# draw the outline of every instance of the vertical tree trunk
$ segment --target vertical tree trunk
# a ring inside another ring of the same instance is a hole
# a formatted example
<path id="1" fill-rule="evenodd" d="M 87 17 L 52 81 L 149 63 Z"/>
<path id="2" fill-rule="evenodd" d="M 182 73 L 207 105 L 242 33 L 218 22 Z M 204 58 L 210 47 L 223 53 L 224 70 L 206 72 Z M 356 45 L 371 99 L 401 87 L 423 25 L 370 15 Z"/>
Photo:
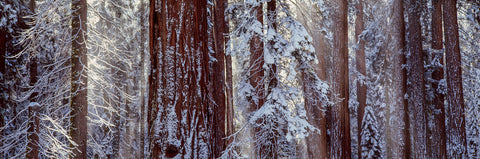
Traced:
<path id="1" fill-rule="evenodd" d="M 150 144 L 151 158 L 210 158 L 215 154 L 201 150 L 210 150 L 211 145 L 218 145 L 210 133 L 214 133 L 212 119 L 216 117 L 217 110 L 211 110 L 216 107 L 211 103 L 222 103 L 218 101 L 213 101 L 207 96 L 210 90 L 208 85 L 210 72 L 209 71 L 209 61 L 208 36 L 208 27 L 207 0 L 192 1 L 188 0 L 179 1 L 157 0 L 150 0 L 150 37 L 151 61 L 152 67 L 149 79 L 149 95 L 150 99 L 148 105 L 149 111 L 148 120 L 150 135 L 149 140 Z"/>
<path id="2" fill-rule="evenodd" d="M 251 41 L 250 42 L 250 54 L 251 52 L 250 59 L 250 82 L 255 91 L 257 89 L 258 103 L 252 105 L 250 109 L 253 111 L 256 110 L 264 104 L 264 79 L 265 73 L 263 67 L 264 63 L 264 59 L 263 54 L 264 44 L 262 40 L 259 36 L 260 35 L 254 35 Z M 254 8 L 253 11 L 256 11 L 256 17 L 259 22 L 263 25 L 263 14 L 262 5 L 261 5 Z"/>
<path id="3" fill-rule="evenodd" d="M 347 0 L 336 0 L 335 6 L 338 7 L 334 12 L 333 35 L 333 41 L 332 60 L 332 84 L 331 82 L 332 93 L 336 96 L 329 116 L 330 142 L 330 158 L 351 158 L 350 128 L 349 113 L 348 105 L 349 97 L 349 85 L 348 62 L 348 30 L 347 12 L 348 14 Z"/>
<path id="4" fill-rule="evenodd" d="M 267 19 L 269 27 L 271 27 L 273 31 L 277 32 L 276 15 L 277 17 L 276 8 L 276 0 L 269 0 L 271 1 L 267 2 L 267 15 L 268 19 Z M 271 92 L 271 90 L 277 86 L 278 81 L 276 75 L 277 77 L 277 73 L 276 64 L 269 64 L 268 67 L 268 75 L 269 75 L 268 79 L 269 79 L 267 91 L 267 97 Z M 269 41 L 270 51 L 274 51 L 274 52 L 276 55 L 278 50 L 273 47 L 275 45 L 275 41 L 274 40 L 270 40 L 272 41 Z"/>
<path id="5" fill-rule="evenodd" d="M 226 0 L 215 0 L 214 7 L 214 15 L 213 19 L 214 27 L 213 31 L 214 45 L 215 48 L 214 53 L 214 58 L 216 58 L 216 62 L 214 62 L 212 68 L 213 78 L 212 83 L 214 88 L 213 92 L 213 96 L 216 103 L 212 109 L 214 110 L 213 125 L 214 130 L 211 136 L 215 144 L 212 144 L 213 150 L 211 157 L 216 158 L 220 157 L 221 153 L 225 149 L 226 145 L 225 139 L 224 139 L 226 135 L 225 131 L 226 113 L 225 79 L 225 34 L 228 30 L 227 25 L 224 14 L 226 7 Z"/>
<path id="6" fill-rule="evenodd" d="M 160 155 L 161 151 L 162 151 L 161 147 L 157 146 L 154 141 L 155 141 L 154 134 L 155 136 L 154 126 L 158 111 L 161 107 L 159 101 L 159 95 L 160 81 L 165 80 L 160 78 L 160 72 L 163 73 L 164 69 L 160 67 L 159 58 L 159 52 L 163 52 L 166 44 L 165 39 L 166 31 L 166 27 L 162 21 L 165 22 L 165 7 L 164 9 L 165 4 L 162 3 L 157 6 L 157 0 L 149 0 L 150 7 L 149 20 L 149 38 L 150 60 L 150 71 L 148 79 L 148 87 L 149 91 L 147 112 L 148 132 L 149 149 L 150 153 L 148 158 L 154 158 Z M 160 40 L 157 39 L 159 36 Z"/>
<path id="7" fill-rule="evenodd" d="M 444 33 L 445 37 L 446 65 L 447 99 L 448 103 L 446 111 L 447 123 L 447 150 L 448 148 L 447 158 L 468 158 L 467 153 L 466 144 L 465 111 L 463 94 L 462 79 L 461 57 L 459 43 L 459 29 L 457 19 L 457 15 L 456 0 L 443 0 L 443 7 Z"/>
<path id="8" fill-rule="evenodd" d="M 427 141 L 427 153 L 430 158 L 446 158 L 446 151 L 447 153 L 446 144 L 445 117 L 445 95 L 441 89 L 443 89 L 440 82 L 444 79 L 444 70 L 442 66 L 435 66 L 434 70 L 432 73 L 432 77 L 435 81 L 432 84 L 432 88 L 434 91 L 433 107 L 428 108 L 434 108 L 427 111 L 433 114 L 433 121 L 430 122 L 434 124 L 427 130 L 427 136 L 429 137 Z M 441 0 L 432 0 L 433 11 L 432 14 L 432 21 L 431 25 L 432 33 L 432 48 L 435 52 L 433 54 L 433 60 L 437 60 L 440 65 L 444 65 L 443 58 L 443 44 L 442 9 L 442 4 Z"/>
<path id="9" fill-rule="evenodd" d="M 71 77 L 71 107 L 72 123 L 70 131 L 73 140 L 78 146 L 75 147 L 74 154 L 75 158 L 87 158 L 87 103 L 87 69 L 86 71 L 87 62 L 86 35 L 87 27 L 86 23 L 87 9 L 87 5 L 86 0 L 74 0 L 72 3 L 72 10 L 73 10 L 71 23 L 72 29 L 72 35 L 73 39 L 72 43 L 71 66 L 72 64 Z"/>
<path id="10" fill-rule="evenodd" d="M 413 158 L 426 158 L 426 118 L 425 114 L 426 110 L 425 95 L 425 84 L 424 80 L 425 74 L 423 60 L 424 59 L 422 47 L 422 38 L 420 18 L 420 14 L 422 5 L 421 1 L 413 0 L 409 0 L 406 7 L 408 16 L 408 38 L 409 56 L 407 56 L 408 75 L 409 87 L 408 86 L 409 103 L 409 107 L 413 109 L 410 111 L 412 114 L 411 127 L 411 131 L 413 139 L 412 146 L 413 150 Z"/>
<path id="11" fill-rule="evenodd" d="M 407 86 L 407 79 L 406 70 L 402 67 L 406 64 L 405 51 L 405 32 L 404 9 L 403 0 L 394 0 L 391 8 L 392 10 L 390 16 L 392 19 L 390 30 L 391 43 L 392 45 L 388 51 L 392 60 L 387 64 L 392 65 L 392 80 L 389 88 L 391 92 L 388 103 L 386 124 L 387 122 L 386 130 L 387 158 L 410 158 L 411 150 L 411 145 L 409 129 L 409 114 L 407 101 L 405 97 Z"/>
<path id="12" fill-rule="evenodd" d="M 264 62 L 264 45 L 263 41 L 259 35 L 253 35 L 252 39 L 250 42 L 250 82 L 256 94 L 258 99 L 256 103 L 252 100 L 249 108 L 251 112 L 255 111 L 265 104 L 265 87 L 264 85 L 265 83 L 265 69 L 263 68 Z M 254 147 L 254 152 L 253 156 L 259 157 L 259 156 L 263 150 L 261 145 L 257 144 L 258 136 L 257 138 L 256 133 L 259 130 L 254 129 L 253 135 L 255 140 Z M 263 25 L 263 7 L 262 3 L 251 10 L 256 13 L 256 17 L 259 22 Z"/>
<path id="13" fill-rule="evenodd" d="M 363 14 L 363 0 L 358 0 L 356 6 L 356 11 L 355 30 L 355 34 L 357 46 L 356 55 L 356 65 L 357 73 L 364 78 L 357 79 L 357 100 L 359 103 L 357 110 L 358 112 L 357 116 L 358 136 L 358 159 L 364 158 L 362 156 L 362 138 L 361 133 L 363 129 L 362 126 L 365 109 L 366 105 L 367 93 L 367 88 L 365 84 L 366 76 L 367 76 L 366 72 L 365 57 L 365 42 L 360 36 L 364 29 Z"/>
<path id="14" fill-rule="evenodd" d="M 38 136 L 39 132 L 39 128 L 40 120 L 38 116 L 38 114 L 40 110 L 40 106 L 36 105 L 29 105 L 30 107 L 28 108 L 29 112 L 29 119 L 32 121 L 29 121 L 29 128 L 28 143 L 29 153 L 27 154 L 27 158 L 36 159 L 38 158 L 39 150 L 38 142 L 39 138 Z M 32 55 L 31 60 L 29 66 L 30 81 L 29 85 L 33 90 L 38 79 L 37 78 L 37 59 L 36 55 Z M 35 89 L 31 95 L 30 95 L 29 99 L 31 103 L 36 102 L 36 98 L 38 94 Z M 32 13 L 35 13 L 35 2 L 34 0 L 30 0 L 29 3 L 29 7 Z"/>
<path id="15" fill-rule="evenodd" d="M 327 129 L 326 115 L 323 109 L 327 103 L 322 103 L 319 99 L 315 99 L 314 91 L 309 88 L 306 84 L 313 82 L 312 79 L 305 79 L 306 76 L 304 75 L 304 86 L 305 98 L 304 96 L 306 113 L 307 113 L 308 122 L 314 126 L 319 129 L 319 133 L 310 134 L 306 139 L 307 144 L 308 158 L 314 158 L 323 159 L 328 158 Z M 319 32 L 314 32 L 314 45 L 317 58 L 319 62 L 315 71 L 320 80 L 324 81 L 326 80 L 325 61 L 325 54 L 326 50 L 325 43 L 323 35 L 319 35 Z"/>

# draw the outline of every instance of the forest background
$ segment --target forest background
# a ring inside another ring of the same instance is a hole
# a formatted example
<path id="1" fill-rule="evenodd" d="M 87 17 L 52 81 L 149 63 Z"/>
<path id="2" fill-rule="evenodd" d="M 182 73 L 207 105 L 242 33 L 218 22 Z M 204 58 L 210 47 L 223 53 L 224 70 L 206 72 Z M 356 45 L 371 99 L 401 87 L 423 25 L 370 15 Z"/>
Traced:
<path id="1" fill-rule="evenodd" d="M 480 158 L 480 1 L 473 0 L 237 0 L 1 0 L 0 8 L 0 158 Z"/>

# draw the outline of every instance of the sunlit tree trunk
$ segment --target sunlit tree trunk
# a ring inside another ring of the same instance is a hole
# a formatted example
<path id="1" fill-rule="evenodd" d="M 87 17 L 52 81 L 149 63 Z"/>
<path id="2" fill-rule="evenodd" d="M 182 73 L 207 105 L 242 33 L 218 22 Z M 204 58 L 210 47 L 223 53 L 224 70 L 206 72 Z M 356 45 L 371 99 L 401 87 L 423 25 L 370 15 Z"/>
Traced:
<path id="1" fill-rule="evenodd" d="M 404 11 L 403 6 L 403 0 L 394 0 L 391 9 L 391 16 L 392 20 L 389 31 L 390 31 L 391 45 L 387 53 L 391 60 L 387 61 L 387 64 L 392 68 L 391 75 L 392 81 L 388 82 L 389 86 L 389 93 L 386 115 L 387 116 L 386 123 L 387 124 L 386 129 L 386 154 L 387 158 L 410 158 L 411 150 L 411 140 L 410 142 L 408 107 L 407 101 L 405 97 L 407 86 L 407 81 L 406 71 L 404 67 L 406 63 L 405 53 L 406 49 Z"/>
<path id="2" fill-rule="evenodd" d="M 443 17 L 444 25 L 445 47 L 446 72 L 447 92 L 447 102 L 446 113 L 447 122 L 446 126 L 447 140 L 447 158 L 468 158 L 467 153 L 466 144 L 465 111 L 462 82 L 462 72 L 461 63 L 462 65 L 459 43 L 459 30 L 457 18 L 457 10 L 456 6 L 457 2 L 456 0 L 443 0 Z"/>
<path id="3" fill-rule="evenodd" d="M 348 27 L 347 12 L 348 14 L 347 0 L 336 0 L 334 3 L 337 8 L 334 10 L 333 17 L 333 28 L 332 72 L 332 81 L 331 86 L 334 96 L 332 108 L 327 118 L 329 122 L 328 128 L 330 132 L 329 137 L 330 143 L 329 150 L 330 158 L 351 158 L 350 127 L 348 103 L 349 99 L 349 84 L 348 61 Z"/>
<path id="4" fill-rule="evenodd" d="M 358 0 L 356 6 L 355 33 L 357 49 L 356 52 L 356 66 L 357 72 L 359 76 L 364 77 L 357 80 L 357 100 L 359 104 L 357 110 L 358 139 L 358 159 L 364 158 L 362 156 L 362 138 L 361 134 L 362 130 L 362 124 L 366 105 L 367 93 L 367 88 L 364 81 L 367 75 L 366 73 L 365 56 L 365 42 L 360 36 L 364 29 L 363 14 L 363 0 Z"/>
<path id="5" fill-rule="evenodd" d="M 421 1 L 413 0 L 409 0 L 406 7 L 408 18 L 408 49 L 409 47 L 407 59 L 408 73 L 407 79 L 409 84 L 408 86 L 409 106 L 412 119 L 410 127 L 411 129 L 412 141 L 413 158 L 426 158 L 426 126 L 427 122 L 426 121 L 425 84 L 424 79 L 425 75 L 423 50 L 422 49 L 422 38 L 420 18 L 421 7 L 423 7 Z"/>
<path id="6" fill-rule="evenodd" d="M 319 129 L 319 133 L 312 133 L 306 138 L 308 158 L 313 158 L 324 159 L 328 157 L 327 131 L 326 126 L 326 116 L 324 108 L 326 104 L 321 102 L 320 99 L 314 97 L 319 97 L 314 94 L 315 92 L 307 85 L 315 81 L 304 74 L 303 77 L 303 82 L 305 95 L 304 99 L 307 118 L 309 123 Z M 314 37 L 314 45 L 317 58 L 319 62 L 316 66 L 315 72 L 320 79 L 320 80 L 324 81 L 326 80 L 325 61 L 325 55 L 326 49 L 324 40 L 323 35 L 319 35 L 319 33 L 314 31 L 313 33 Z"/>
<path id="7" fill-rule="evenodd" d="M 445 117 L 445 94 L 444 94 L 440 82 L 444 79 L 444 68 L 441 66 L 435 66 L 434 70 L 432 73 L 432 77 L 435 81 L 432 84 L 432 88 L 434 91 L 433 107 L 428 108 L 434 108 L 427 111 L 433 114 L 433 121 L 428 121 L 434 124 L 427 130 L 427 136 L 429 137 L 427 141 L 427 153 L 430 158 L 446 158 L 446 151 L 447 153 L 446 144 Z M 438 60 L 438 64 L 443 65 L 443 39 L 442 8 L 442 4 L 441 0 L 432 0 L 433 11 L 432 12 L 432 21 L 431 25 L 432 33 L 432 49 L 434 50 L 433 54 L 433 60 Z"/>
<path id="8" fill-rule="evenodd" d="M 74 0 L 72 3 L 72 10 L 73 10 L 71 23 L 72 29 L 72 38 L 73 36 L 72 46 L 71 63 L 72 67 L 71 74 L 72 78 L 71 85 L 71 113 L 72 117 L 71 121 L 72 123 L 70 131 L 73 140 L 77 145 L 74 150 L 74 154 L 75 158 L 87 158 L 87 110 L 87 71 L 85 67 L 87 66 L 87 58 L 86 37 L 87 26 L 86 28 L 87 5 L 86 0 Z"/>

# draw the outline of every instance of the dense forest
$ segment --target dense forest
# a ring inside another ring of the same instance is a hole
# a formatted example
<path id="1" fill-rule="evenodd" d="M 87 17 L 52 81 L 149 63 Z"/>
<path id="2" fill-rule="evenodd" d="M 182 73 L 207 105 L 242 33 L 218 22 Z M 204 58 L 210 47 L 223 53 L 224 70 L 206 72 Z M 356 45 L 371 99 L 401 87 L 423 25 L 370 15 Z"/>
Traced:
<path id="1" fill-rule="evenodd" d="M 340 159 L 349 158 L 480 158 L 480 1 L 475 0 L 35 0 L 0 0 L 0 158 L 199 158 L 281 158 Z"/>

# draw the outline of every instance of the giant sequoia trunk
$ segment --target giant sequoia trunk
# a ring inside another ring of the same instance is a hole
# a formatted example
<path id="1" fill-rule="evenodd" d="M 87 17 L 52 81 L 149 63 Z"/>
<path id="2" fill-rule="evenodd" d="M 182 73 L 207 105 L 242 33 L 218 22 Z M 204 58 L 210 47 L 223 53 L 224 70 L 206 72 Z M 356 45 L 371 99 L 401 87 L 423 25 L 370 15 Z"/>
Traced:
<path id="1" fill-rule="evenodd" d="M 406 64 L 405 51 L 405 26 L 403 6 L 403 0 L 394 0 L 391 9 L 392 9 L 390 17 L 392 18 L 392 25 L 390 25 L 390 29 L 391 46 L 387 53 L 389 58 L 387 65 L 392 69 L 391 74 L 392 81 L 388 83 L 389 94 L 387 99 L 386 124 L 386 154 L 387 158 L 410 158 L 411 149 L 409 127 L 408 105 L 405 97 L 407 86 L 407 81 L 406 70 L 402 67 Z"/>
<path id="2" fill-rule="evenodd" d="M 350 127 L 348 103 L 349 99 L 349 85 L 348 62 L 348 32 L 347 28 L 348 24 L 347 17 L 348 10 L 347 5 L 347 0 L 336 0 L 335 3 L 336 8 L 333 14 L 334 23 L 333 24 L 333 35 L 332 66 L 332 81 L 331 86 L 334 97 L 334 103 L 328 116 L 329 123 L 328 128 L 330 132 L 329 139 L 330 144 L 329 149 L 330 158 L 351 158 Z"/>
<path id="3" fill-rule="evenodd" d="M 213 157 L 217 158 L 221 156 L 220 155 L 225 148 L 227 144 L 224 139 L 226 135 L 225 127 L 226 127 L 225 122 L 232 122 L 228 124 L 233 125 L 233 120 L 226 121 L 226 115 L 232 116 L 231 112 L 226 112 L 226 105 L 225 72 L 225 35 L 228 31 L 227 24 L 224 13 L 227 6 L 227 0 L 215 0 L 213 8 L 214 12 L 213 17 L 214 29 L 213 27 L 214 49 L 214 53 L 213 57 L 217 60 L 210 63 L 212 64 L 210 71 L 212 75 L 209 82 L 210 85 L 213 86 L 213 90 L 208 90 L 212 92 L 213 98 L 215 102 L 213 106 L 214 114 L 210 121 L 212 121 L 212 132 L 211 137 L 216 144 L 212 144 Z"/>
<path id="4" fill-rule="evenodd" d="M 213 98 L 213 103 L 207 95 L 216 90 L 208 90 L 209 81 L 217 82 L 225 77 L 222 70 L 212 70 L 220 72 L 209 79 L 211 69 L 209 65 L 208 32 L 207 0 L 192 1 L 188 0 L 175 1 L 161 0 L 150 0 L 150 51 L 151 69 L 149 81 L 148 121 L 150 152 L 150 158 L 170 158 L 174 157 L 185 158 L 217 158 L 222 150 L 213 150 L 212 145 L 223 145 L 222 137 L 225 130 L 213 127 L 224 121 L 210 122 L 214 120 L 222 120 L 222 115 L 216 113 L 223 113 L 225 108 L 216 104 L 222 105 L 222 99 Z M 220 63 L 213 66 L 221 69 Z M 214 53 L 220 57 L 220 53 Z"/>
<path id="5" fill-rule="evenodd" d="M 73 10 L 71 23 L 72 29 L 72 35 L 73 39 L 72 43 L 71 66 L 72 64 L 71 77 L 71 107 L 72 123 L 70 133 L 74 142 L 78 145 L 74 151 L 75 158 L 87 158 L 87 95 L 87 72 L 85 67 L 87 66 L 87 52 L 85 34 L 87 30 L 86 24 L 87 8 L 87 4 L 86 0 L 76 0 L 72 2 L 72 10 Z"/>
<path id="6" fill-rule="evenodd" d="M 409 0 L 406 7 L 407 12 L 408 16 L 408 41 L 409 55 L 407 59 L 408 73 L 408 79 L 409 83 L 408 88 L 409 108 L 411 108 L 410 112 L 412 113 L 411 125 L 412 141 L 413 154 L 413 158 L 426 158 L 426 123 L 427 125 L 425 113 L 426 107 L 425 98 L 425 81 L 424 83 L 425 72 L 423 59 L 424 59 L 422 47 L 422 38 L 420 18 L 420 14 L 422 5 L 421 1 L 413 0 Z"/>
<path id="7" fill-rule="evenodd" d="M 443 0 L 443 13 L 445 42 L 446 62 L 446 72 L 447 94 L 447 103 L 448 105 L 446 109 L 447 124 L 447 150 L 448 148 L 447 158 L 468 158 L 467 153 L 466 145 L 465 111 L 463 94 L 462 79 L 461 57 L 459 43 L 459 29 L 457 19 L 457 15 L 456 0 Z"/>
<path id="8" fill-rule="evenodd" d="M 367 93 L 367 88 L 365 84 L 366 76 L 367 76 L 366 72 L 365 57 L 365 42 L 360 36 L 364 29 L 363 14 L 363 0 L 358 0 L 356 6 L 356 11 L 355 32 L 357 48 L 356 53 L 356 67 L 358 75 L 364 77 L 357 80 L 357 100 L 359 104 L 357 109 L 358 113 L 357 115 L 358 133 L 358 158 L 361 159 L 362 157 L 362 138 L 361 133 L 363 129 L 362 124 L 366 105 Z"/>
<path id="9" fill-rule="evenodd" d="M 444 78 L 444 68 L 441 66 L 435 66 L 431 78 L 435 80 L 432 84 L 432 88 L 434 91 L 434 98 L 432 102 L 432 106 L 428 107 L 428 111 L 433 118 L 433 121 L 428 121 L 433 124 L 427 129 L 427 136 L 429 137 L 427 141 L 427 153 L 430 158 L 446 158 L 446 151 L 447 153 L 446 144 L 445 117 L 445 95 L 442 89 L 445 89 L 441 86 L 441 82 Z M 441 0 L 433 0 L 432 3 L 433 8 L 432 15 L 432 21 L 431 25 L 432 33 L 432 49 L 434 49 L 432 62 L 442 65 L 444 64 L 443 59 L 443 44 L 442 9 L 442 4 Z"/>

